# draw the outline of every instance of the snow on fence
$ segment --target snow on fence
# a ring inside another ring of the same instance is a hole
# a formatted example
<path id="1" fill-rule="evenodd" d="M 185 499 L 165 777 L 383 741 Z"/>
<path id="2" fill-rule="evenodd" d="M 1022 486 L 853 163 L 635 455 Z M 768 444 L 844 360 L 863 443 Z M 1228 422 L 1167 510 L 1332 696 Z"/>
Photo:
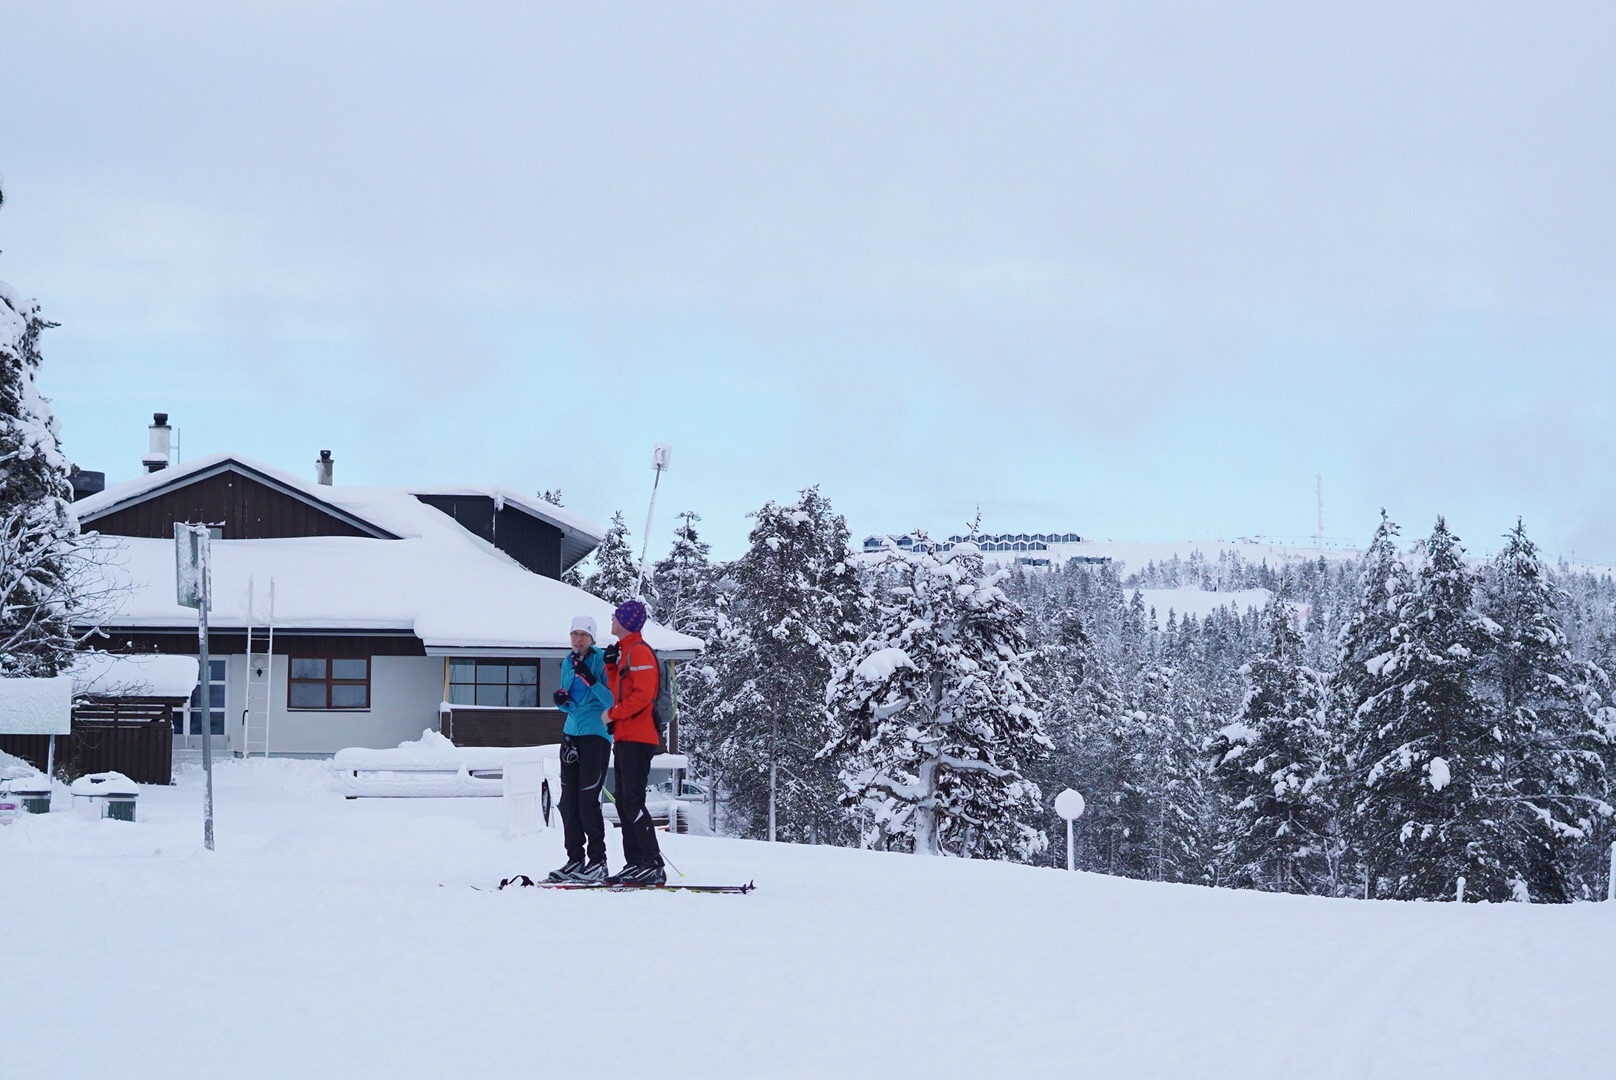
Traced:
<path id="1" fill-rule="evenodd" d="M 389 749 L 347 748 L 336 752 L 330 764 L 340 790 L 347 798 L 486 797 L 534 796 L 541 807 L 537 829 L 545 826 L 544 792 L 547 779 L 551 793 L 559 791 L 559 747 L 552 745 L 533 747 L 459 747 L 430 728 L 418 739 Z M 514 825 L 507 824 L 512 836 L 533 830 L 524 817 Z M 530 814 L 526 807 L 518 815 Z"/>
<path id="2" fill-rule="evenodd" d="M 348 748 L 334 754 L 331 766 L 343 794 L 348 798 L 375 797 L 497 797 L 503 794 L 503 773 L 511 748 L 489 747 L 457 747 L 442 735 L 427 729 L 421 738 L 390 749 Z"/>
<path id="3" fill-rule="evenodd" d="M 552 800 L 550 778 L 553 773 L 559 783 L 559 759 L 553 746 L 515 749 L 508 756 L 503 775 L 503 793 L 506 819 L 505 836 L 512 837 L 538 832 L 548 827 Z"/>

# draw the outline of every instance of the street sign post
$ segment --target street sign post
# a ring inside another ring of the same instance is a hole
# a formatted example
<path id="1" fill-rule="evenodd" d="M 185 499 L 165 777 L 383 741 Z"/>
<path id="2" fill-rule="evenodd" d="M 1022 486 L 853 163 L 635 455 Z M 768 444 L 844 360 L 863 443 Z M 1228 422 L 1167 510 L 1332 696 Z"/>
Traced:
<path id="1" fill-rule="evenodd" d="M 199 662 L 198 710 L 202 718 L 202 745 L 205 776 L 204 819 L 204 842 L 207 850 L 214 850 L 213 782 L 211 744 L 211 699 L 208 627 L 208 616 L 211 605 L 211 542 L 213 530 L 207 524 L 174 523 L 176 547 L 176 600 L 181 606 L 194 607 L 198 612 Z"/>

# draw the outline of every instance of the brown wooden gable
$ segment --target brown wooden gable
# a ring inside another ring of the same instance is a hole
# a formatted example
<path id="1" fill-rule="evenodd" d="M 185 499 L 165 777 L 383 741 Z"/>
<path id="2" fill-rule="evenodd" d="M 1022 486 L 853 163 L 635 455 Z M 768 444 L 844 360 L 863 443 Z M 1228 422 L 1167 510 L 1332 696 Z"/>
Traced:
<path id="1" fill-rule="evenodd" d="M 330 536 L 395 538 L 391 534 L 357 518 L 255 476 L 234 462 L 227 462 L 218 469 L 192 477 L 182 478 L 175 486 L 159 488 L 135 501 L 116 506 L 81 521 L 84 528 L 110 535 L 151 538 L 172 538 L 175 522 L 221 523 L 224 539 L 255 539 Z"/>

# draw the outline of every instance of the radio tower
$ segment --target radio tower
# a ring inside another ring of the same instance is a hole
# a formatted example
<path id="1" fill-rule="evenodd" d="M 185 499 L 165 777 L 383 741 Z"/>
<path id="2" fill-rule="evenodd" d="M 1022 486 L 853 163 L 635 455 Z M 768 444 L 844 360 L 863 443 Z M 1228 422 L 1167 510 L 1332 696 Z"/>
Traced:
<path id="1" fill-rule="evenodd" d="M 1324 513 L 1322 491 L 1322 473 L 1317 473 L 1316 478 L 1317 521 L 1315 537 L 1315 546 L 1318 551 L 1322 552 L 1324 545 Z"/>

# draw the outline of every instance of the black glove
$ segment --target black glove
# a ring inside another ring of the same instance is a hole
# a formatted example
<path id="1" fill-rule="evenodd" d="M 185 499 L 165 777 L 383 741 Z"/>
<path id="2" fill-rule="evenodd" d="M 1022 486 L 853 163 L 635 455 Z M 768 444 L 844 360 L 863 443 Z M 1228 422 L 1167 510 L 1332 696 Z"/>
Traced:
<path id="1" fill-rule="evenodd" d="M 615 642 L 603 649 L 603 655 L 604 659 L 607 664 L 614 664 L 618 663 L 620 655 L 620 646 Z"/>
<path id="2" fill-rule="evenodd" d="M 571 702 L 571 697 L 566 689 L 557 689 L 553 695 L 553 700 L 557 708 L 563 708 Z"/>
<path id="3" fill-rule="evenodd" d="M 588 668 L 587 663 L 580 658 L 575 656 L 573 666 L 573 673 L 575 677 L 584 681 L 588 686 L 594 687 L 596 680 Z"/>

